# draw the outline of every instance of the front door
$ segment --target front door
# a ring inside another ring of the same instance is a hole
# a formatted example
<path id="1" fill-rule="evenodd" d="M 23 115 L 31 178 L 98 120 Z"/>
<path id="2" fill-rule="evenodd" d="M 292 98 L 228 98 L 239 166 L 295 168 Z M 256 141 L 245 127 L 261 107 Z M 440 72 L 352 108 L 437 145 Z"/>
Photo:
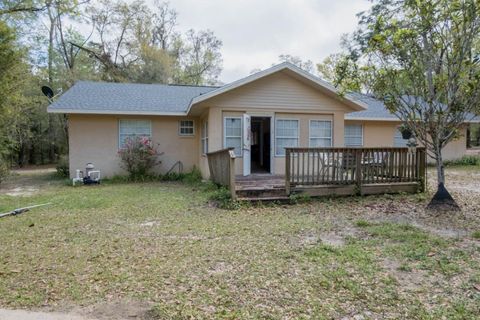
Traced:
<path id="1" fill-rule="evenodd" d="M 243 114 L 243 148 L 242 146 L 243 152 L 243 176 L 247 176 L 251 174 L 251 117 L 247 114 Z"/>
<path id="2" fill-rule="evenodd" d="M 252 116 L 251 121 L 251 136 L 250 140 L 251 147 L 250 155 L 251 153 L 251 172 L 255 174 L 266 174 L 271 173 L 271 117 L 261 116 Z"/>

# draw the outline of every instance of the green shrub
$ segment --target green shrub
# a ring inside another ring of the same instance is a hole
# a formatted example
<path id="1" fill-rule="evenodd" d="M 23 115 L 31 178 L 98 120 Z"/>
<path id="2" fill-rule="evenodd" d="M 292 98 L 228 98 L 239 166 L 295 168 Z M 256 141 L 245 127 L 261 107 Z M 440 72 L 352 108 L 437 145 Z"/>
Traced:
<path id="1" fill-rule="evenodd" d="M 69 161 L 67 156 L 61 156 L 56 166 L 56 171 L 58 176 L 64 178 L 69 177 Z"/>
<path id="2" fill-rule="evenodd" d="M 143 178 L 151 175 L 149 171 L 162 162 L 158 159 L 163 153 L 158 152 L 157 148 L 148 137 L 137 137 L 133 138 L 127 138 L 123 147 L 118 153 L 121 160 L 121 165 L 129 174 L 132 179 L 142 181 Z"/>
<path id="3" fill-rule="evenodd" d="M 155 175 L 132 176 L 129 175 L 116 175 L 111 177 L 102 179 L 102 183 L 105 184 L 116 184 L 137 182 L 141 183 L 142 182 L 152 182 L 161 180 L 162 177 Z"/>
<path id="4" fill-rule="evenodd" d="M 480 231 L 476 231 L 472 233 L 472 237 L 475 239 L 480 239 Z"/>
<path id="5" fill-rule="evenodd" d="M 190 172 L 186 173 L 183 177 L 182 181 L 191 184 L 197 184 L 201 182 L 202 180 L 202 175 L 200 170 L 195 166 L 194 166 Z"/>
<path id="6" fill-rule="evenodd" d="M 459 159 L 446 161 L 444 162 L 445 166 L 480 166 L 480 156 L 470 155 L 466 155 Z"/>
<path id="7" fill-rule="evenodd" d="M 358 227 L 367 227 L 371 225 L 368 221 L 364 220 L 360 220 L 356 221 L 355 225 Z"/>
<path id="8" fill-rule="evenodd" d="M 0 158 L 0 183 L 2 183 L 9 174 L 9 167 L 7 163 L 7 162 Z"/>
<path id="9" fill-rule="evenodd" d="M 291 204 L 296 204 L 307 203 L 311 201 L 311 197 L 307 194 L 301 193 L 295 193 L 297 194 L 292 194 L 289 196 L 289 200 Z"/>
<path id="10" fill-rule="evenodd" d="M 237 209 L 240 207 L 240 203 L 237 201 L 232 200 L 230 191 L 226 188 L 224 187 L 220 187 L 209 195 L 209 200 L 215 203 L 217 207 L 224 209 L 228 209 L 230 210 Z"/>
<path id="11" fill-rule="evenodd" d="M 181 181 L 184 179 L 185 175 L 184 173 L 172 172 L 166 174 L 161 176 L 160 179 L 163 181 Z"/>

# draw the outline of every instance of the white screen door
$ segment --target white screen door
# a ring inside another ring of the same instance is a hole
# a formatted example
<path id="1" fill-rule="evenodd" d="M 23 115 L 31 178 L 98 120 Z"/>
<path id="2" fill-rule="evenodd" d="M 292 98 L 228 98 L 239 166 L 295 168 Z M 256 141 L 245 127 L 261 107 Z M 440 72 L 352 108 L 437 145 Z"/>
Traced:
<path id="1" fill-rule="evenodd" d="M 251 171 L 251 119 L 250 115 L 244 114 L 243 115 L 243 175 L 246 176 L 250 175 Z"/>

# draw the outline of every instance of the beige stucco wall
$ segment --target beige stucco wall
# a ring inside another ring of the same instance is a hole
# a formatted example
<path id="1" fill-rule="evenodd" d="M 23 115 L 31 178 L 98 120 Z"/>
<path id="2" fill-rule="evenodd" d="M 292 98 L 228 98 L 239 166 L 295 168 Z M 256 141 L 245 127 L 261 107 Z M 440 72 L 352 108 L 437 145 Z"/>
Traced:
<path id="1" fill-rule="evenodd" d="M 394 147 L 394 139 L 396 128 L 402 123 L 399 121 L 358 121 L 346 120 L 344 124 L 362 124 L 363 126 L 364 147 Z M 445 160 L 451 160 L 461 158 L 466 152 L 466 126 L 461 131 L 460 137 L 450 142 L 443 150 L 443 155 Z"/>
<path id="2" fill-rule="evenodd" d="M 73 178 L 76 169 L 84 170 L 86 163 L 91 162 L 101 171 L 103 176 L 111 176 L 125 173 L 120 166 L 120 161 L 117 154 L 119 141 L 118 130 L 119 119 L 149 119 L 152 123 L 152 141 L 159 144 L 158 149 L 164 153 L 160 158 L 162 162 L 155 171 L 162 174 L 168 170 L 179 160 L 183 163 L 185 171 L 191 170 L 194 165 L 198 166 L 200 142 L 199 140 L 200 130 L 198 118 L 147 116 L 118 116 L 96 115 L 69 115 L 69 146 L 70 174 Z M 195 121 L 195 136 L 179 136 L 178 131 L 178 123 L 179 119 L 191 119 Z"/>

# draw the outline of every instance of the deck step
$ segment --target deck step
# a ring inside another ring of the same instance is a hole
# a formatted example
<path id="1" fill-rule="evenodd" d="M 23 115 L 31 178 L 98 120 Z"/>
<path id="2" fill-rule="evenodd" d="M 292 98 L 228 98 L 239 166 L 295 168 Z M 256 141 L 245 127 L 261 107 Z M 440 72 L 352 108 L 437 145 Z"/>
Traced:
<path id="1" fill-rule="evenodd" d="M 258 187 L 254 187 L 250 188 L 240 188 L 236 190 L 236 193 L 239 198 L 259 198 L 280 197 L 286 197 L 286 189 L 283 187 L 274 188 Z"/>
<path id="2" fill-rule="evenodd" d="M 287 196 L 273 196 L 271 197 L 240 197 L 236 200 L 240 201 L 257 202 L 275 202 L 286 203 L 290 202 L 290 198 Z"/>

